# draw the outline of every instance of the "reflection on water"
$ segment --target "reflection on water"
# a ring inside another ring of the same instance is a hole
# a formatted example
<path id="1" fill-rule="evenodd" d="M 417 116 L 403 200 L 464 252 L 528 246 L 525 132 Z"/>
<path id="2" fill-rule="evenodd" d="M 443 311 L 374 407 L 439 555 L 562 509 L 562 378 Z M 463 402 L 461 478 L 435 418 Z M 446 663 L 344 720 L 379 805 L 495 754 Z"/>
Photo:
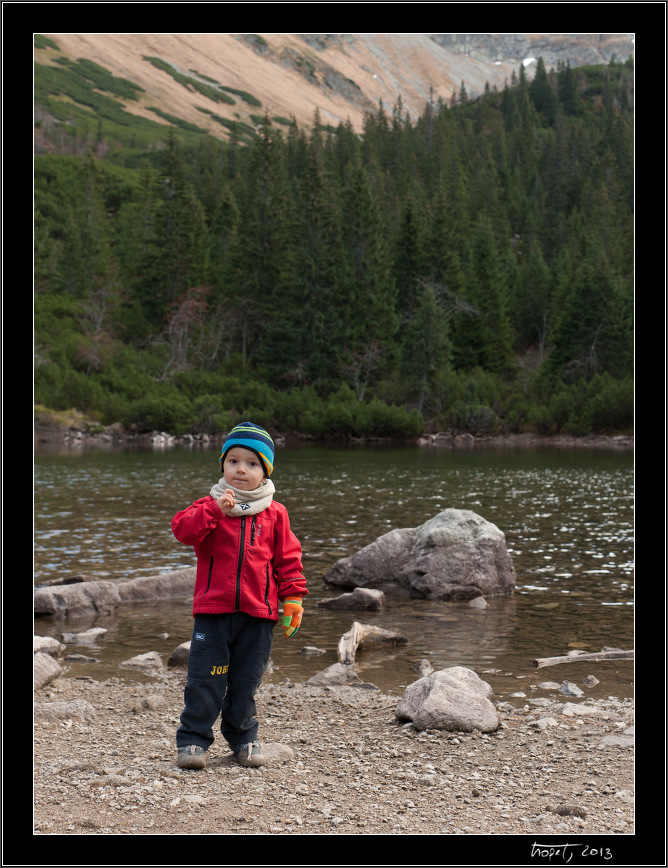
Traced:
<path id="1" fill-rule="evenodd" d="M 506 694 L 542 681 L 579 680 L 590 672 L 600 679 L 602 695 L 632 696 L 633 663 L 623 661 L 590 664 L 580 676 L 581 664 L 535 670 L 530 665 L 533 658 L 565 654 L 573 648 L 596 652 L 604 646 L 633 648 L 633 466 L 629 453 L 498 448 L 462 452 L 411 447 L 366 447 L 352 448 L 278 448 L 275 474 L 276 498 L 288 507 L 293 528 L 302 542 L 310 591 L 305 618 L 295 643 L 275 634 L 273 659 L 277 669 L 272 678 L 300 680 L 335 662 L 337 641 L 355 619 L 402 633 L 410 643 L 390 656 L 360 654 L 359 675 L 385 689 L 399 689 L 417 677 L 412 665 L 426 656 L 435 668 L 460 664 L 484 673 L 497 692 Z M 174 540 L 169 521 L 175 512 L 207 493 L 218 477 L 216 449 L 153 451 L 88 449 L 80 453 L 40 452 L 35 459 L 35 584 L 79 574 L 120 580 L 194 566 L 194 553 Z M 418 526 L 445 507 L 471 509 L 503 530 L 518 578 L 514 596 L 490 599 L 487 610 L 472 609 L 465 603 L 414 601 L 388 604 L 381 613 L 342 613 L 316 608 L 317 601 L 342 591 L 323 587 L 322 577 L 332 564 L 394 527 Z M 109 629 L 98 650 L 87 652 L 103 661 L 84 670 L 98 678 L 121 674 L 116 665 L 134 654 L 157 649 L 165 660 L 175 645 L 190 638 L 191 610 L 188 602 L 135 608 L 96 624 Z M 65 626 L 38 620 L 36 633 L 59 636 Z M 324 655 L 310 658 L 298 652 L 306 645 L 326 650 Z M 169 640 L 154 638 L 167 631 Z"/>

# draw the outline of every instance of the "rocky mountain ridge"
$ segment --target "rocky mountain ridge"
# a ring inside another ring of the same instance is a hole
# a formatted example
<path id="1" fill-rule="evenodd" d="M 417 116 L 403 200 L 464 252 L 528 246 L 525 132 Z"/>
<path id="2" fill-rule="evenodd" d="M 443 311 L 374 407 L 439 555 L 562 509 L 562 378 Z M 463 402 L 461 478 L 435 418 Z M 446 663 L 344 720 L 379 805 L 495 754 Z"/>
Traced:
<path id="1" fill-rule="evenodd" d="M 64 61 L 90 60 L 138 88 L 139 99 L 124 102 L 125 111 L 167 124 L 165 114 L 193 124 L 223 139 L 229 135 L 229 128 L 221 125 L 219 119 L 256 124 L 263 114 L 286 121 L 294 117 L 299 124 L 310 125 L 317 109 L 323 124 L 349 123 L 360 132 L 366 112 L 378 110 L 380 102 L 390 112 L 400 99 L 402 108 L 413 120 L 421 115 L 429 99 L 449 101 L 464 87 L 470 98 L 482 93 L 486 87 L 502 89 L 523 66 L 531 79 L 538 57 L 542 57 L 548 69 L 567 62 L 570 66 L 626 60 L 633 52 L 633 34 L 353 34 L 109 33 L 43 33 L 49 44 L 35 47 L 35 62 L 56 66 Z M 207 86 L 226 93 L 227 100 L 213 102 L 205 92 Z"/>

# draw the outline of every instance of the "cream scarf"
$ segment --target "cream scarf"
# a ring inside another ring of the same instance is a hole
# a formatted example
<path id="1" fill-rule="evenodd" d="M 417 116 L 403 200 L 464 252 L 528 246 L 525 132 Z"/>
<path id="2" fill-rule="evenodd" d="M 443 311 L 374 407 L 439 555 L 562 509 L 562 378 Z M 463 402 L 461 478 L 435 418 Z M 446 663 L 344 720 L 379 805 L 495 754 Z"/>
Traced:
<path id="1" fill-rule="evenodd" d="M 210 494 L 216 500 L 221 497 L 226 489 L 232 490 L 235 496 L 236 503 L 232 510 L 227 514 L 234 517 L 248 515 L 254 515 L 264 510 L 271 504 L 276 488 L 270 479 L 264 479 L 257 489 L 250 491 L 239 490 L 230 484 L 222 477 L 211 489 Z"/>

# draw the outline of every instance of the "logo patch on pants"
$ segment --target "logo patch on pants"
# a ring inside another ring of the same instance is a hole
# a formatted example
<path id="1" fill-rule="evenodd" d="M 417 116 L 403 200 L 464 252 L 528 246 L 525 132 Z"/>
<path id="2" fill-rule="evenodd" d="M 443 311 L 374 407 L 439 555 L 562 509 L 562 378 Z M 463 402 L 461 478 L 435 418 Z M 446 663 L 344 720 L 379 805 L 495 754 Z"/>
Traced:
<path id="1" fill-rule="evenodd" d="M 220 675 L 228 673 L 229 665 L 220 666 L 216 666 L 214 665 L 209 675 Z"/>
<path id="2" fill-rule="evenodd" d="M 195 635 L 195 639 L 204 641 L 205 639 L 205 634 L 203 633 L 196 633 Z"/>

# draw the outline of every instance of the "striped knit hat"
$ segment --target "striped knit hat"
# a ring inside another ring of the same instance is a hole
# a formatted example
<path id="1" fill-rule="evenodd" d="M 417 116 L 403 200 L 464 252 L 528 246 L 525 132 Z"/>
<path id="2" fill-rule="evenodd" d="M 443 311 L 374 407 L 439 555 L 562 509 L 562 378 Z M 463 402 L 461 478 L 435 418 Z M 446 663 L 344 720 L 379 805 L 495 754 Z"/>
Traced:
<path id="1" fill-rule="evenodd" d="M 267 477 L 271 476 L 273 470 L 274 454 L 274 445 L 269 433 L 256 424 L 249 422 L 242 422 L 234 427 L 229 433 L 223 445 L 219 461 L 221 471 L 222 473 L 225 456 L 229 449 L 235 446 L 246 448 L 256 453 L 263 464 Z"/>

